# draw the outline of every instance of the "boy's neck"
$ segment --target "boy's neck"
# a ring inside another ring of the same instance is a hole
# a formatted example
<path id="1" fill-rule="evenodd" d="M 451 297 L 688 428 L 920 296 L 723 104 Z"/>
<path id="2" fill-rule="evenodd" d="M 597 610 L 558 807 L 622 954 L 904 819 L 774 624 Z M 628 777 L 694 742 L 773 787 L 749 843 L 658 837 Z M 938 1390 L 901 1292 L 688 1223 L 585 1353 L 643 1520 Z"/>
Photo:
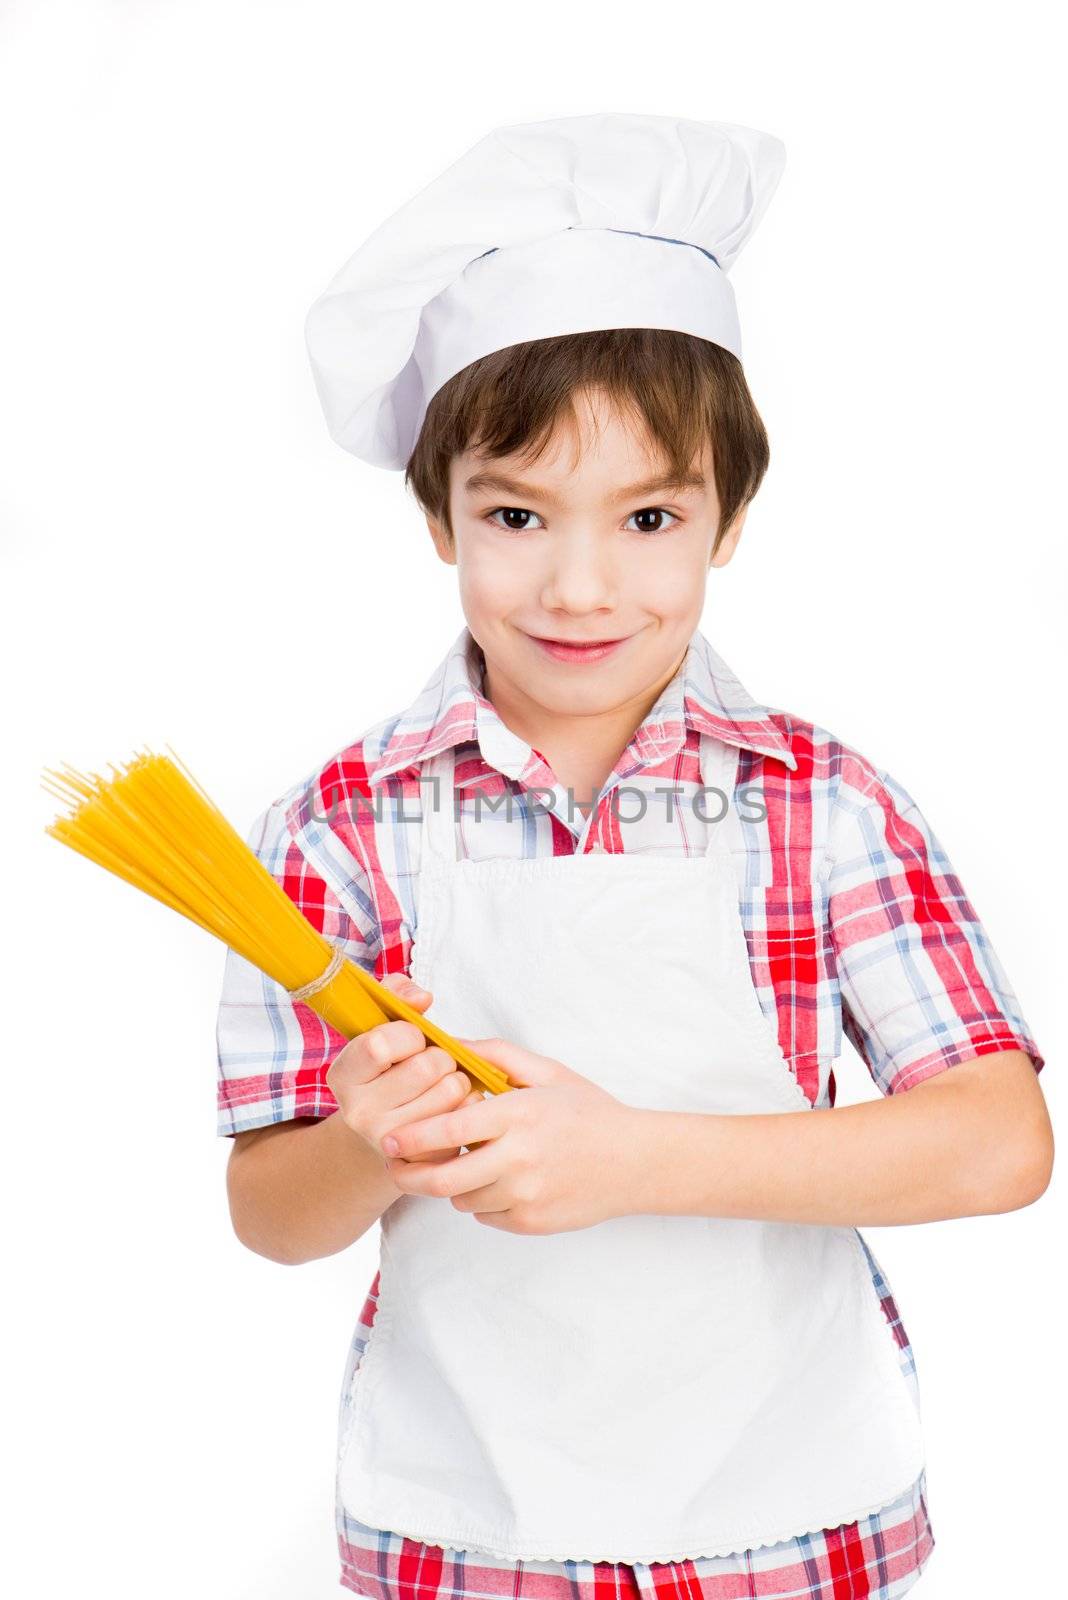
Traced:
<path id="1" fill-rule="evenodd" d="M 604 787 L 635 733 L 666 687 L 682 666 L 686 651 L 661 681 L 650 686 L 637 697 L 607 711 L 583 715 L 558 714 L 549 711 L 501 674 L 495 674 L 480 648 L 479 657 L 483 664 L 481 692 L 493 705 L 502 722 L 544 759 L 559 783 L 573 794 L 575 807 L 586 817 L 593 797 Z"/>

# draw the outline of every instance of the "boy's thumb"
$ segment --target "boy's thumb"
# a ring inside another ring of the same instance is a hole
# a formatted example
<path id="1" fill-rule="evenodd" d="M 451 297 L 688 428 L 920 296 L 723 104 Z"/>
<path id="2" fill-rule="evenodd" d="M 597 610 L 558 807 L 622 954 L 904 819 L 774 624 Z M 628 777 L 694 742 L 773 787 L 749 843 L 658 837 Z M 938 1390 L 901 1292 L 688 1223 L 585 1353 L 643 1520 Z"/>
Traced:
<path id="1" fill-rule="evenodd" d="M 418 1008 L 423 1007 L 431 999 L 431 992 L 418 984 L 407 974 L 400 972 L 386 974 L 382 981 L 383 986 L 389 989 L 412 1006 Z"/>
<path id="2" fill-rule="evenodd" d="M 472 1039 L 455 1036 L 464 1044 L 493 1064 L 503 1069 L 512 1083 L 518 1086 L 532 1086 L 556 1083 L 574 1075 L 564 1064 L 552 1058 L 528 1050 L 512 1041 L 493 1038 Z"/>

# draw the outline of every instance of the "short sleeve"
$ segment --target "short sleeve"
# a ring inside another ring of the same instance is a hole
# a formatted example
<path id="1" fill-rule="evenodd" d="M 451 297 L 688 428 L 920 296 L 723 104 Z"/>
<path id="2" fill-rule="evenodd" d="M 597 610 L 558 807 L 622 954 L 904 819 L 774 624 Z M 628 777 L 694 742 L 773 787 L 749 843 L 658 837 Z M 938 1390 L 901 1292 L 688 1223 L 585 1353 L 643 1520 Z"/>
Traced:
<path id="1" fill-rule="evenodd" d="M 228 948 L 217 1020 L 217 1133 L 224 1136 L 298 1117 L 324 1117 L 336 1110 L 336 1102 L 326 1082 L 326 1069 L 347 1040 L 306 1004 L 293 1002 L 285 988 Z M 352 891 L 344 906 L 305 854 L 287 826 L 287 805 L 282 799 L 256 819 L 245 841 L 318 931 L 355 963 L 372 972 L 381 943 L 365 876 L 356 862 L 351 863 Z"/>
<path id="2" fill-rule="evenodd" d="M 861 1055 L 881 1094 L 895 1094 L 968 1058 L 1013 1048 L 1028 1054 L 1037 1073 L 1044 1064 L 1001 963 L 940 842 L 908 792 L 885 772 L 878 771 L 861 786 L 839 785 L 829 827 L 828 920 L 841 994 L 843 1031 Z"/>

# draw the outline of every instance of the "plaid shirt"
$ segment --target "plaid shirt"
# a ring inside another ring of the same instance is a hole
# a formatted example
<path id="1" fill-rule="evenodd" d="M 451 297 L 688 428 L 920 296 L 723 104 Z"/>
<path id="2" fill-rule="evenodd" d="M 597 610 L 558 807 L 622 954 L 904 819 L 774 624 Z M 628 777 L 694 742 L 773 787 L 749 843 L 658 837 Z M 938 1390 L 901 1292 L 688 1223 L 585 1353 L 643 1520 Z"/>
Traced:
<path id="1" fill-rule="evenodd" d="M 571 853 L 591 849 L 701 853 L 710 824 L 692 798 L 700 785 L 699 738 L 705 732 L 739 747 L 736 786 L 760 789 L 767 815 L 753 821 L 740 806 L 742 848 L 735 861 L 754 989 L 800 1086 L 815 1107 L 832 1106 L 843 1030 L 883 1095 L 897 1093 L 968 1058 L 999 1050 L 1022 1049 L 1039 1072 L 1043 1063 L 1001 964 L 941 845 L 910 795 L 888 774 L 818 725 L 756 703 L 698 629 L 682 664 L 630 740 L 588 818 L 574 812 L 544 757 L 508 728 L 482 693 L 482 653 L 465 626 L 411 705 L 381 721 L 287 791 L 255 821 L 247 841 L 312 923 L 348 957 L 379 977 L 407 969 L 414 936 L 424 761 L 444 746 L 457 745 L 458 854 L 468 858 Z M 767 1600 L 895 1600 L 914 1584 L 934 1545 L 922 1475 L 903 1497 L 861 1521 L 733 1555 L 643 1566 L 501 1560 L 438 1547 L 359 1523 L 337 1502 L 341 1584 L 374 1600 L 517 1596 L 521 1579 L 536 1600 L 606 1600 L 658 1591 L 724 1600 L 759 1594 Z M 324 1072 L 345 1041 L 310 1009 L 229 951 L 218 1019 L 218 1132 L 224 1135 L 298 1117 L 324 1117 L 337 1109 Z M 910 1343 L 887 1282 L 864 1240 L 873 1282 L 917 1406 L 919 1395 Z M 342 1389 L 341 1426 L 378 1303 L 377 1272 L 356 1324 Z"/>

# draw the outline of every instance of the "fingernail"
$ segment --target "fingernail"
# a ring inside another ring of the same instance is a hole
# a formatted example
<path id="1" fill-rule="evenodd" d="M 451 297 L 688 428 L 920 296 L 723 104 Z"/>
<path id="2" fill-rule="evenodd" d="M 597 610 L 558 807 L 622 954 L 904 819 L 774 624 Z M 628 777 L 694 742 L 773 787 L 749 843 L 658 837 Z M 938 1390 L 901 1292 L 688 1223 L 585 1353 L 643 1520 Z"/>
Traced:
<path id="1" fill-rule="evenodd" d="M 399 1144 L 397 1139 L 392 1136 L 385 1136 L 382 1142 L 384 1150 L 390 1155 L 396 1155 L 399 1149 Z"/>
<path id="2" fill-rule="evenodd" d="M 431 992 L 413 981 L 410 981 L 407 987 L 409 993 L 416 995 L 424 995 Z"/>

